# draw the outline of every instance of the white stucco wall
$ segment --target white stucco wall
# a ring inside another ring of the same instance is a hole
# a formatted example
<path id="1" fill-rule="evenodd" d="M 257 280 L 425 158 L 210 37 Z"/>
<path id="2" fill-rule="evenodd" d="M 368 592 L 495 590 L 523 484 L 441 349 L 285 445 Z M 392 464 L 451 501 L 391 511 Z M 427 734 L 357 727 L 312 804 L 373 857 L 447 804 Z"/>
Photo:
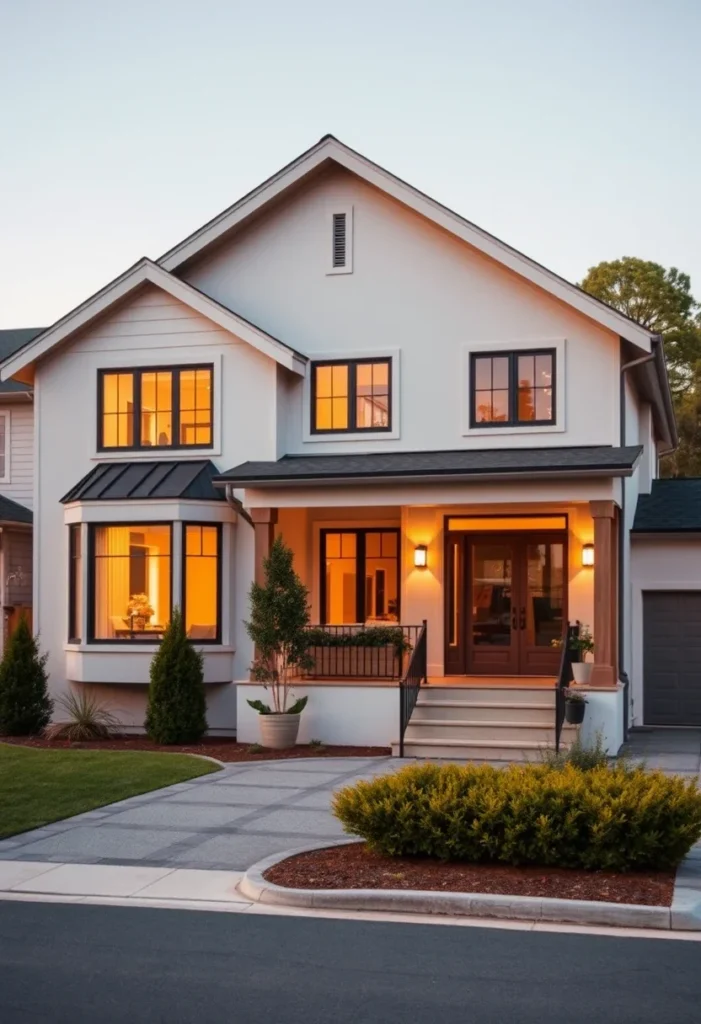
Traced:
<path id="1" fill-rule="evenodd" d="M 632 637 L 631 670 L 632 724 L 637 725 L 645 724 L 643 681 L 644 664 L 643 649 L 643 595 L 645 591 L 697 591 L 701 589 L 701 538 L 686 539 L 682 536 L 675 536 L 645 539 L 634 536 L 632 544 L 631 593 Z"/>
<path id="2" fill-rule="evenodd" d="M 192 284 L 309 356 L 358 356 L 374 353 L 400 353 L 400 394 L 395 396 L 398 437 L 374 439 L 303 439 L 308 410 L 302 407 L 305 388 L 301 381 L 288 390 L 290 429 L 286 451 L 307 453 L 358 450 L 399 450 L 610 444 L 618 444 L 618 338 L 349 174 L 339 171 L 311 185 L 182 273 Z M 554 428 L 464 432 L 467 392 L 467 352 L 478 347 L 503 348 L 548 345 L 562 345 L 567 369 L 564 379 L 564 420 Z M 328 210 L 353 205 L 354 260 L 352 274 L 327 275 Z"/>
<path id="3" fill-rule="evenodd" d="M 112 668 L 90 657 L 80 672 L 76 665 L 76 652 L 67 646 L 68 529 L 62 496 L 100 461 L 189 457 L 184 452 L 97 453 L 97 369 L 209 362 L 214 364 L 214 442 L 211 451 L 198 450 L 189 456 L 194 459 L 210 458 L 221 471 L 250 458 L 274 459 L 276 450 L 275 392 L 276 363 L 159 290 L 149 287 L 38 365 L 35 384 L 37 467 L 35 529 L 34 619 L 43 649 L 48 651 L 51 692 L 58 694 L 67 688 L 69 676 L 91 682 L 103 677 L 102 698 L 121 709 L 137 724 L 145 705 L 146 662 L 143 656 L 121 658 L 119 648 L 105 654 Z M 212 683 L 247 677 L 252 651 L 243 626 L 253 565 L 253 530 L 242 517 L 235 528 L 226 526 L 223 580 L 227 656 L 207 655 L 206 675 Z M 235 698 L 232 687 L 208 687 L 209 719 L 213 729 L 232 730 L 235 726 Z M 97 514 L 103 521 L 169 518 L 174 513 L 155 501 L 144 507 L 99 502 Z M 193 506 L 181 511 L 184 518 L 210 520 L 212 508 Z M 226 506 L 214 503 L 215 517 L 232 518 Z"/>

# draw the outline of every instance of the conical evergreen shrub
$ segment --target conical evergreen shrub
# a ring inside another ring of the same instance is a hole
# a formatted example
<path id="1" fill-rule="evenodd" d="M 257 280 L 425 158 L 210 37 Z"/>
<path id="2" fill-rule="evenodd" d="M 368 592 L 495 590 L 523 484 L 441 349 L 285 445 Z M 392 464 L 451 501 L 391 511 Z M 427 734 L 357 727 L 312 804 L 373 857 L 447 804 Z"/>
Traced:
<path id="1" fill-rule="evenodd" d="M 27 618 L 23 616 L 7 643 L 0 665 L 0 734 L 11 735 L 28 735 L 40 732 L 50 721 L 54 704 L 48 693 L 48 676 L 45 669 L 48 654 L 40 654 L 38 642 L 32 633 Z"/>
<path id="2" fill-rule="evenodd" d="M 154 741 L 164 744 L 194 743 L 199 741 L 207 729 L 205 692 L 203 681 L 203 657 L 187 638 L 180 610 L 176 607 L 159 649 L 151 663 L 147 712 L 145 725 L 148 734 Z"/>

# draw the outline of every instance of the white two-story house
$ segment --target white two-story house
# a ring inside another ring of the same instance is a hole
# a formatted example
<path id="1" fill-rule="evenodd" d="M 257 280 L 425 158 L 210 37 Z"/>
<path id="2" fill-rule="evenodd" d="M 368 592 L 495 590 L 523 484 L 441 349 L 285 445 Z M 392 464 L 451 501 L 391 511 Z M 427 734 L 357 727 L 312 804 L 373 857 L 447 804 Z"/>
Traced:
<path id="1" fill-rule="evenodd" d="M 414 753 L 482 751 L 488 756 L 540 744 L 560 660 L 555 642 L 576 619 L 591 626 L 596 644 L 589 713 L 613 749 L 623 738 L 624 719 L 645 722 L 642 613 L 632 578 L 631 534 L 639 495 L 652 495 L 660 456 L 677 443 L 661 341 L 649 332 L 328 136 L 155 262 L 143 259 L 4 361 L 2 377 L 33 389 L 36 419 L 34 615 L 55 689 L 94 685 L 130 727 L 142 727 L 149 664 L 174 605 L 182 606 L 189 635 L 204 652 L 210 730 L 257 740 L 256 720 L 246 703 L 252 649 L 245 630 L 248 591 L 275 534 L 283 534 L 309 591 L 313 622 L 340 633 L 365 624 L 405 626 L 414 647 L 425 621 L 426 676 L 439 697 L 430 729 L 406 734 Z M 398 679 L 407 669 L 335 657 L 297 687 L 310 694 L 301 739 L 384 745 L 398 739 Z M 655 678 L 647 720 L 664 683 Z M 689 707 L 677 693 L 677 719 Z M 660 545 L 641 530 L 642 544 Z"/>

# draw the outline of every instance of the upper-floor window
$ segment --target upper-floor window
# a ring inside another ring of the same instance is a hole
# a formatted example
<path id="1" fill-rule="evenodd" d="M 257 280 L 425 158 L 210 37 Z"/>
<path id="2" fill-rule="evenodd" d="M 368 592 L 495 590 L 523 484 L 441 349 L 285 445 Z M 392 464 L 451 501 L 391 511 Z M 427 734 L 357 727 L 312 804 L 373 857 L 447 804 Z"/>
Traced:
<path id="1" fill-rule="evenodd" d="M 543 349 L 485 354 L 480 353 L 471 355 L 471 426 L 502 426 L 555 425 L 555 349 Z"/>
<path id="2" fill-rule="evenodd" d="M 391 430 L 391 358 L 372 360 L 352 360 L 321 362 L 312 364 L 311 411 L 311 429 L 313 433 L 342 433 Z"/>
<path id="3" fill-rule="evenodd" d="M 101 450 L 167 448 L 211 448 L 213 435 L 213 365 L 191 366 L 100 371 L 98 385 L 98 445 Z"/>

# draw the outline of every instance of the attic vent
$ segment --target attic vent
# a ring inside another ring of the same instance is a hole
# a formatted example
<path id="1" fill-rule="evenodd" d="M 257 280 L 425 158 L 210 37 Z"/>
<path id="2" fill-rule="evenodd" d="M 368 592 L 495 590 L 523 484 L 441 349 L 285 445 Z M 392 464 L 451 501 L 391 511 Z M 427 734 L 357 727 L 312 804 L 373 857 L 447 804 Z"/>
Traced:
<path id="1" fill-rule="evenodd" d="M 347 222 L 347 216 L 345 212 L 333 214 L 332 225 L 332 264 L 333 268 L 344 268 L 346 264 Z"/>

